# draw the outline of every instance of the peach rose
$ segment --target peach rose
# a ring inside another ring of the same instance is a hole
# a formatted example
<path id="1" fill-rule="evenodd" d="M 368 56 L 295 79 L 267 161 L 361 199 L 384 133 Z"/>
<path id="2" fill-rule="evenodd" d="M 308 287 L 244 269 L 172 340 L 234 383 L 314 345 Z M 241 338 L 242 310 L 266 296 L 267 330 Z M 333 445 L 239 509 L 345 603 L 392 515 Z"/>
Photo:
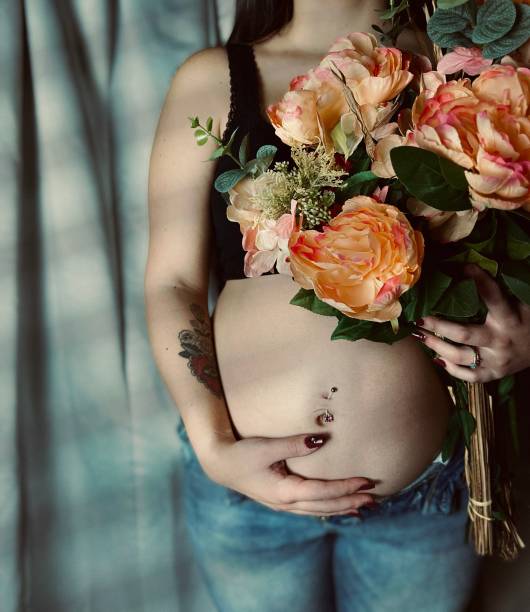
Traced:
<path id="1" fill-rule="evenodd" d="M 295 228 L 289 240 L 290 264 L 294 279 L 304 288 L 314 290 L 317 297 L 352 318 L 383 322 L 397 318 L 401 314 L 400 295 L 414 285 L 420 276 L 424 242 L 421 233 L 413 230 L 405 216 L 395 207 L 366 196 L 357 196 L 345 202 L 340 213 L 325 226 L 322 232 L 314 230 L 301 231 L 299 227 Z"/>
<path id="2" fill-rule="evenodd" d="M 466 177 L 469 185 L 472 204 L 476 209 L 481 210 L 489 207 L 504 210 L 511 210 L 519 208 L 530 211 L 530 119 L 523 117 L 515 117 L 501 107 L 479 112 L 476 119 L 479 146 L 476 157 L 475 171 L 466 171 Z"/>
<path id="3" fill-rule="evenodd" d="M 415 127 L 412 140 L 417 146 L 448 158 L 467 169 L 472 169 L 478 145 L 475 120 L 476 114 L 483 106 L 473 93 L 469 79 L 439 84 L 435 91 L 428 89 L 424 90 L 417 98 L 413 106 L 412 119 Z"/>
<path id="4" fill-rule="evenodd" d="M 462 239 L 468 236 L 472 231 L 477 221 L 479 213 L 476 209 L 472 208 L 468 210 L 458 211 L 443 211 L 434 208 L 414 198 L 409 198 L 407 205 L 408 210 L 415 216 L 419 216 L 427 219 L 430 236 L 435 240 L 442 243 L 454 242 Z"/>
<path id="5" fill-rule="evenodd" d="M 377 176 L 381 178 L 392 178 L 396 176 L 391 160 L 390 155 L 391 150 L 396 147 L 401 146 L 406 144 L 406 138 L 398 134 L 391 134 L 378 142 L 375 148 L 374 157 L 371 167 L 371 171 Z"/>
<path id="6" fill-rule="evenodd" d="M 344 114 L 349 112 L 349 107 L 343 93 L 342 85 L 331 72 L 317 68 L 306 75 L 295 78 L 291 83 L 292 89 L 285 94 L 281 101 L 268 107 L 267 113 L 277 135 L 282 141 L 290 146 L 297 144 L 315 145 L 322 141 L 327 150 L 333 150 L 333 143 L 331 133 Z"/>
<path id="7" fill-rule="evenodd" d="M 489 102 L 497 106 L 507 106 L 512 114 L 524 117 L 528 115 L 530 104 L 530 69 L 526 68 L 518 68 L 508 65 L 496 65 L 485 71 L 473 82 L 472 87 L 474 94 L 481 100 Z"/>
<path id="8" fill-rule="evenodd" d="M 322 142 L 328 151 L 338 150 L 331 133 L 340 123 L 342 117 L 351 112 L 341 84 L 332 71 L 336 67 L 343 73 L 359 108 L 362 126 L 356 116 L 349 118 L 349 133 L 356 136 L 350 141 L 358 143 L 358 135 L 363 133 L 363 129 L 370 133 L 379 129 L 387 123 L 394 110 L 393 100 L 414 77 L 408 70 L 410 62 L 398 49 L 379 47 L 374 36 L 364 33 L 354 33 L 346 37 L 338 39 L 318 67 L 292 79 L 289 90 L 277 104 L 270 105 L 266 111 L 278 137 L 291 147 L 296 143 L 312 145 Z M 372 136 L 377 139 L 379 133 Z"/>

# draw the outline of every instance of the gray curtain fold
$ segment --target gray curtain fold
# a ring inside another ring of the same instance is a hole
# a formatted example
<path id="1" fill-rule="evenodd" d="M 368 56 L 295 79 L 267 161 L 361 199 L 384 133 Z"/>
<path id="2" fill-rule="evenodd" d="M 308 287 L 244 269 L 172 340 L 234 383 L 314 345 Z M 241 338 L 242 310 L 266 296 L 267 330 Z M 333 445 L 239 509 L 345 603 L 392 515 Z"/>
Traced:
<path id="1" fill-rule="evenodd" d="M 181 610 L 206 612 L 211 607 L 197 579 L 184 529 L 179 486 L 179 450 L 175 430 L 177 413 L 155 369 L 147 339 L 143 302 L 143 274 L 147 249 L 147 178 L 149 154 L 163 98 L 175 69 L 192 51 L 219 42 L 217 11 L 212 0 L 121 0 L 11 0 L 0 5 L 1 93 L 0 167 L 3 197 L 0 226 L 2 240 L 1 361 L 2 418 L 0 426 L 0 609 L 4 612 L 20 610 L 91 611 Z"/>

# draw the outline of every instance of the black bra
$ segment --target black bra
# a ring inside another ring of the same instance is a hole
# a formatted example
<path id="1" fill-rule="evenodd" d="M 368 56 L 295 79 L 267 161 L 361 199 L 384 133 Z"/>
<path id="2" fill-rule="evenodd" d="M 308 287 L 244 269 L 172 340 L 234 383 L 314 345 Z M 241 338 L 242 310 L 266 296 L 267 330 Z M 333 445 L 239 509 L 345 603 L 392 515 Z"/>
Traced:
<path id="1" fill-rule="evenodd" d="M 261 83 L 252 45 L 228 44 L 226 48 L 230 72 L 231 101 L 227 124 L 222 140 L 225 144 L 234 129 L 239 127 L 235 137 L 233 150 L 237 153 L 243 137 L 249 132 L 250 158 L 254 157 L 258 148 L 265 144 L 273 144 L 279 149 L 273 161 L 288 161 L 290 157 L 290 148 L 279 140 L 275 134 L 274 129 L 262 112 L 262 92 Z M 210 200 L 214 239 L 214 245 L 212 252 L 215 272 L 221 289 L 226 280 L 244 278 L 244 260 L 245 252 L 242 246 L 242 236 L 238 223 L 230 221 L 226 218 L 227 203 L 212 185 Z M 217 162 L 215 177 L 227 170 L 237 167 L 234 161 L 227 157 L 223 157 Z M 275 270 L 266 274 L 278 273 Z"/>

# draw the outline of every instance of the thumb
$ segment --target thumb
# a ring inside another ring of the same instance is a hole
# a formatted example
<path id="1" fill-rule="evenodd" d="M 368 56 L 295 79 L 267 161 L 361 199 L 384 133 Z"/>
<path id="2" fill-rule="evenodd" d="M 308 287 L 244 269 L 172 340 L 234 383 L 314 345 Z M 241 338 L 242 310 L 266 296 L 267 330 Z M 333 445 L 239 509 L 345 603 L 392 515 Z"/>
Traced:
<path id="1" fill-rule="evenodd" d="M 265 446 L 267 455 L 272 463 L 290 458 L 308 455 L 313 453 L 320 449 L 330 438 L 328 434 L 317 433 L 319 434 L 309 434 L 295 435 L 278 438 L 263 438 L 262 440 Z"/>

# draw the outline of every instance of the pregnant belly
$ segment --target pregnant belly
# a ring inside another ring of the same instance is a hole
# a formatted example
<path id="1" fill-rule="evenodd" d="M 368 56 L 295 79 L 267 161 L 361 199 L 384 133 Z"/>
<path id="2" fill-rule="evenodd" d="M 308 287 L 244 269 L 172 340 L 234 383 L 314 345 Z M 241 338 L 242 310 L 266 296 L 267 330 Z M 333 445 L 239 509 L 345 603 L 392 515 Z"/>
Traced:
<path id="1" fill-rule="evenodd" d="M 337 319 L 314 314 L 289 302 L 299 288 L 289 276 L 272 275 L 257 278 L 228 281 L 218 299 L 213 316 L 214 334 L 217 358 L 226 401 L 236 431 L 240 437 L 260 436 L 275 437 L 304 433 L 328 433 L 329 439 L 323 448 L 308 456 L 288 459 L 287 466 L 293 472 L 306 477 L 326 479 L 361 476 L 374 480 L 377 484 L 373 492 L 380 495 L 391 495 L 409 484 L 420 475 L 440 451 L 446 431 L 450 412 L 450 399 L 431 362 L 414 339 L 408 338 L 391 346 L 367 341 L 329 340 Z"/>

